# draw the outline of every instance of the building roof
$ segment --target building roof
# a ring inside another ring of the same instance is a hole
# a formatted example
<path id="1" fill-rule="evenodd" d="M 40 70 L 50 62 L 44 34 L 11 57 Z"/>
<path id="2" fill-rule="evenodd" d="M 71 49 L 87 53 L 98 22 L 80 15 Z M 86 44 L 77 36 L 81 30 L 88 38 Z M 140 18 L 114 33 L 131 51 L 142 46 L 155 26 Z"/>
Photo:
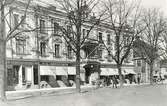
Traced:
<path id="1" fill-rule="evenodd" d="M 148 57 L 152 56 L 152 52 L 151 54 L 153 47 L 152 46 L 142 40 L 138 38 L 137 37 L 133 44 L 134 56 L 135 57 L 140 57 L 144 58 L 150 56 Z"/>

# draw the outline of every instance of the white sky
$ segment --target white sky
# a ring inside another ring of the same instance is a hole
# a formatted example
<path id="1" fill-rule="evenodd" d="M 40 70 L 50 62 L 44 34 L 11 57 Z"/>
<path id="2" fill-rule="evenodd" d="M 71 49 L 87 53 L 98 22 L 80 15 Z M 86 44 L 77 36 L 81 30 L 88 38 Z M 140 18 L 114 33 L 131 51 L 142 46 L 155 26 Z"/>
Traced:
<path id="1" fill-rule="evenodd" d="M 154 7 L 159 8 L 163 11 L 166 16 L 167 16 L 167 0 L 142 0 L 141 3 L 143 6 L 147 8 L 148 7 L 149 8 Z"/>
<path id="2" fill-rule="evenodd" d="M 160 8 L 165 14 L 167 17 L 167 0 L 141 0 L 141 3 L 144 7 L 149 8 L 153 7 Z M 38 1 L 43 1 L 45 3 L 49 3 L 54 4 L 52 3 L 56 0 L 40 0 Z"/>

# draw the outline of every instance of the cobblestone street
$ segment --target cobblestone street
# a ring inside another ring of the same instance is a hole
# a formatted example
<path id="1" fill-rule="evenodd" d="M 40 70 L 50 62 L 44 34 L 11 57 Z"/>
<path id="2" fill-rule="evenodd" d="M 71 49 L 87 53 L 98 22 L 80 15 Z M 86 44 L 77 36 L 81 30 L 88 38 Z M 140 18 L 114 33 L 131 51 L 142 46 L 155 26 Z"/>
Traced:
<path id="1" fill-rule="evenodd" d="M 1 104 L 0 106 L 167 106 L 167 100 L 166 102 L 167 96 L 167 90 L 166 85 L 142 85 L 140 86 L 136 86 L 120 88 L 116 89 L 110 88 L 102 88 L 95 90 L 90 90 L 86 91 L 81 94 L 76 94 L 56 95 L 50 95 L 38 97 L 33 97 L 25 99 L 15 100 L 9 101 L 5 104 Z"/>

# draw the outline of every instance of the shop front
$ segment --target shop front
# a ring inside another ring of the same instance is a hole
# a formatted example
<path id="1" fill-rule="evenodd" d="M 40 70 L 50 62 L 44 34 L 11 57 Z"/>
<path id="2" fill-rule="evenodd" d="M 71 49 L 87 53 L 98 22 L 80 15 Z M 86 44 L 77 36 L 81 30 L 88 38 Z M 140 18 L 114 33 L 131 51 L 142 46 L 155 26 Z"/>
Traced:
<path id="1" fill-rule="evenodd" d="M 86 65 L 84 66 L 85 70 L 85 82 L 88 84 L 92 84 L 92 82 L 93 82 L 100 78 L 100 63 L 95 61 L 88 61 Z"/>
<path id="2" fill-rule="evenodd" d="M 38 88 L 38 66 L 36 61 L 29 60 L 25 60 L 23 61 L 18 59 L 16 60 L 7 60 L 7 90 L 11 91 L 15 90 L 19 90 L 33 88 Z"/>
<path id="3" fill-rule="evenodd" d="M 74 66 L 40 66 L 40 70 L 41 84 L 40 83 L 41 88 L 52 87 L 66 87 L 75 86 L 76 71 L 76 67 Z M 82 86 L 85 82 L 85 69 L 81 67 L 80 70 L 80 74 L 81 82 Z M 49 86 L 44 86 L 47 85 Z"/>
<path id="4" fill-rule="evenodd" d="M 103 67 L 99 69 L 101 69 L 100 78 L 102 80 L 105 82 L 113 82 L 111 81 L 110 81 L 114 75 L 117 79 L 118 80 L 119 80 L 119 76 L 118 69 L 115 67 L 107 67 L 101 66 Z M 133 68 L 134 67 L 122 67 L 122 71 L 121 69 L 122 72 L 121 72 L 125 83 L 132 84 L 130 83 L 135 82 L 135 78 L 136 74 Z"/>
<path id="5" fill-rule="evenodd" d="M 136 71 L 135 73 L 134 68 L 130 67 L 123 67 L 122 69 L 125 73 L 124 77 L 125 81 L 125 83 L 129 84 L 136 83 Z"/>

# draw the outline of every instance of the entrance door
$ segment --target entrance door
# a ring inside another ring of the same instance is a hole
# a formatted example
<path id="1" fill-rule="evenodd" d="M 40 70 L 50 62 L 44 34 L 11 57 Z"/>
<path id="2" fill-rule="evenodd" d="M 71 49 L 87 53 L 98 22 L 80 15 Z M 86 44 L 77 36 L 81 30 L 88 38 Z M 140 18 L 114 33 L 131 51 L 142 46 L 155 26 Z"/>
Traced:
<path id="1" fill-rule="evenodd" d="M 85 79 L 86 83 L 89 83 L 89 79 L 91 74 L 91 72 L 90 68 L 85 68 Z"/>
<path id="2" fill-rule="evenodd" d="M 34 79 L 34 84 L 38 84 L 38 66 L 36 65 L 34 65 L 33 69 L 34 75 L 33 73 L 34 77 L 33 76 Z"/>

